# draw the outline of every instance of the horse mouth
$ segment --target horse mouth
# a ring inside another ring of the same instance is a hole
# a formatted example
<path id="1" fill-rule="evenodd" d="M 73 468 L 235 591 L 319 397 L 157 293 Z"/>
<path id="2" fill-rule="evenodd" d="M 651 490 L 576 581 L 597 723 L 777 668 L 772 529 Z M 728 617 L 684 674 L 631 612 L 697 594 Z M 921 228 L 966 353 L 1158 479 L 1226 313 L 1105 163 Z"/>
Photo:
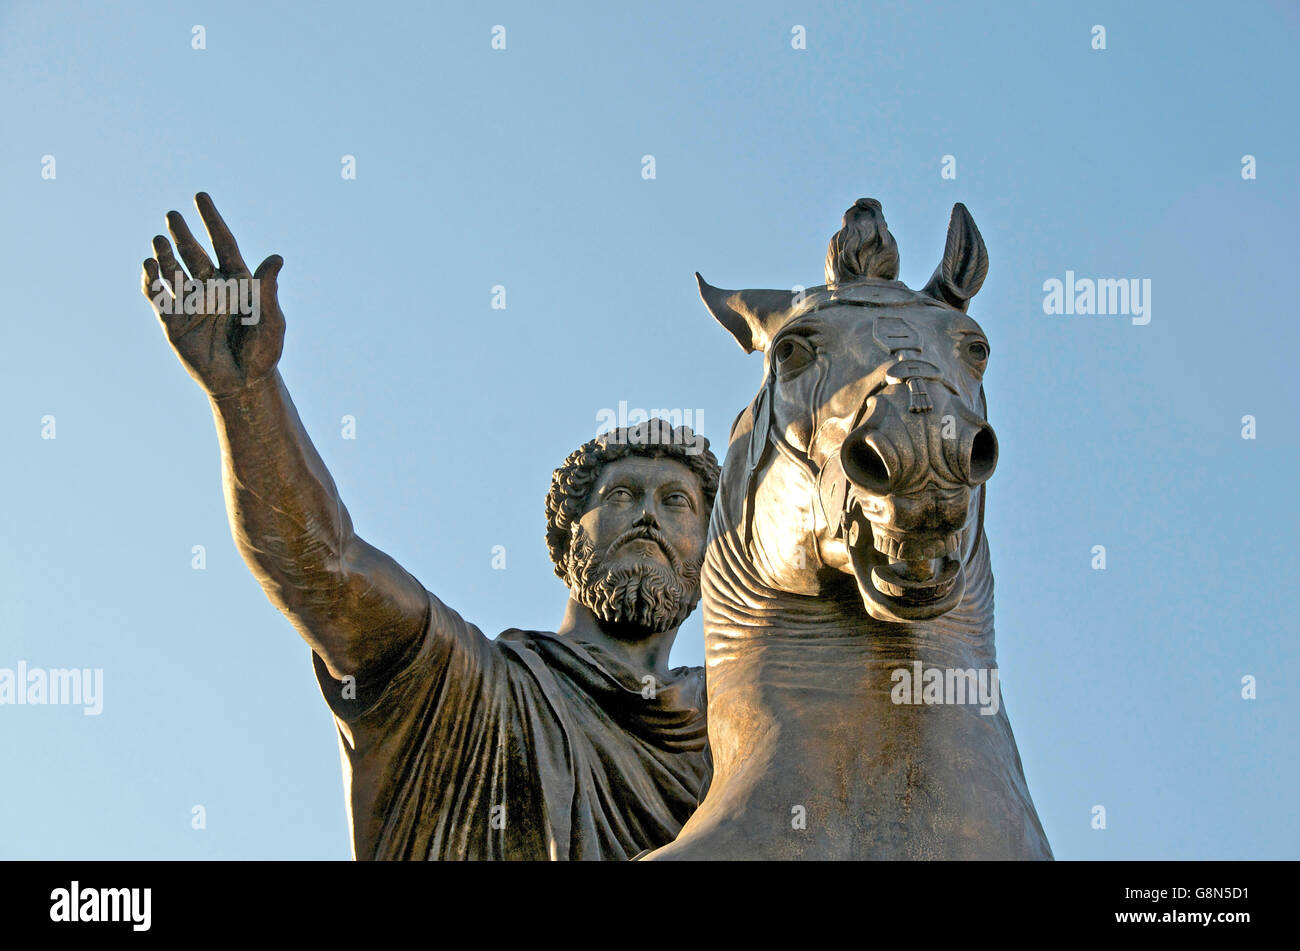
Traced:
<path id="1" fill-rule="evenodd" d="M 916 621 L 940 616 L 955 607 L 964 593 L 965 579 L 960 555 L 964 547 L 966 530 L 945 534 L 900 534 L 869 521 L 855 505 L 847 517 L 847 546 L 854 575 L 866 609 L 871 616 L 884 621 Z"/>

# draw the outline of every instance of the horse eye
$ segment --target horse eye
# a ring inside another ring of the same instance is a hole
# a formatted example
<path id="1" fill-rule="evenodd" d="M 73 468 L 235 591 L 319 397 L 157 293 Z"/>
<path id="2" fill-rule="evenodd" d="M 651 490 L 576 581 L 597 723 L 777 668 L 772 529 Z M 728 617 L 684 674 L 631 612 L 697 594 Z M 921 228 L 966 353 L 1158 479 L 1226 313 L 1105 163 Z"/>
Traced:
<path id="1" fill-rule="evenodd" d="M 778 372 L 782 375 L 787 375 L 801 370 L 813 362 L 813 353 L 807 345 L 795 339 L 788 337 L 778 344 L 775 351 L 775 356 Z"/>
<path id="2" fill-rule="evenodd" d="M 978 362 L 983 362 L 987 360 L 989 356 L 989 349 L 984 343 L 976 341 L 968 345 L 967 352 L 972 358 Z"/>

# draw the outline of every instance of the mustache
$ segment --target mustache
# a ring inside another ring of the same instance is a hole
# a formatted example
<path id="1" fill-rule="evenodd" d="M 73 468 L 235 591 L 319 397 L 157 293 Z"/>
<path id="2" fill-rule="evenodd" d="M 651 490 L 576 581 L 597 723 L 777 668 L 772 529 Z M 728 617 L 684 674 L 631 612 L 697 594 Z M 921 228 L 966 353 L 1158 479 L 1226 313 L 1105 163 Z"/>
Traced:
<path id="1" fill-rule="evenodd" d="M 565 581 L 574 597 L 603 620 L 629 623 L 655 633 L 681 624 L 699 602 L 700 562 L 680 556 L 662 532 L 649 525 L 640 525 L 621 534 L 599 553 L 580 524 L 574 530 Z M 609 567 L 613 552 L 620 546 L 642 539 L 653 541 L 664 552 L 669 565 L 639 562 L 630 566 Z"/>
<path id="2" fill-rule="evenodd" d="M 666 536 L 653 526 L 636 526 L 617 537 L 606 549 L 606 556 L 610 555 L 620 547 L 630 542 L 644 539 L 655 542 L 666 555 L 674 572 L 680 576 L 682 567 L 681 559 Z"/>

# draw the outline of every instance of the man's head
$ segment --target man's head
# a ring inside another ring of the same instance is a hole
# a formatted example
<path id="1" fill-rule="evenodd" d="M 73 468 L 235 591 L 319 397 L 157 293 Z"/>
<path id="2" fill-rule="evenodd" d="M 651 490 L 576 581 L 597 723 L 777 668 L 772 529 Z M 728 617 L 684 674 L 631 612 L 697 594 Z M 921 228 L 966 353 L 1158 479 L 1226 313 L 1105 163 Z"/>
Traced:
<path id="1" fill-rule="evenodd" d="M 705 439 L 684 426 L 674 429 L 654 418 L 636 426 L 613 430 L 582 445 L 555 471 L 547 501 L 547 542 L 557 575 L 569 586 L 572 597 L 616 630 L 628 629 L 650 635 L 678 627 L 699 601 L 699 576 L 708 524 L 721 470 Z"/>

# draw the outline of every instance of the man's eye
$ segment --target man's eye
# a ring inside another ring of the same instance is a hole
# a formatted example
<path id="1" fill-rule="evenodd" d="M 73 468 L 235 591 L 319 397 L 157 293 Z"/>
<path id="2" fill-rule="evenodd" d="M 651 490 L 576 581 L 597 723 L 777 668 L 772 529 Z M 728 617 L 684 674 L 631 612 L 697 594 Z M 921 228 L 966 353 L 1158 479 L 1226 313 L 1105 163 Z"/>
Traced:
<path id="1" fill-rule="evenodd" d="M 691 503 L 689 498 L 684 493 L 674 493 L 667 498 L 665 501 L 676 506 L 690 506 Z"/>
<path id="2" fill-rule="evenodd" d="M 627 489 L 621 488 L 615 488 L 606 493 L 605 500 L 612 501 L 626 501 L 632 498 L 631 494 Z"/>

